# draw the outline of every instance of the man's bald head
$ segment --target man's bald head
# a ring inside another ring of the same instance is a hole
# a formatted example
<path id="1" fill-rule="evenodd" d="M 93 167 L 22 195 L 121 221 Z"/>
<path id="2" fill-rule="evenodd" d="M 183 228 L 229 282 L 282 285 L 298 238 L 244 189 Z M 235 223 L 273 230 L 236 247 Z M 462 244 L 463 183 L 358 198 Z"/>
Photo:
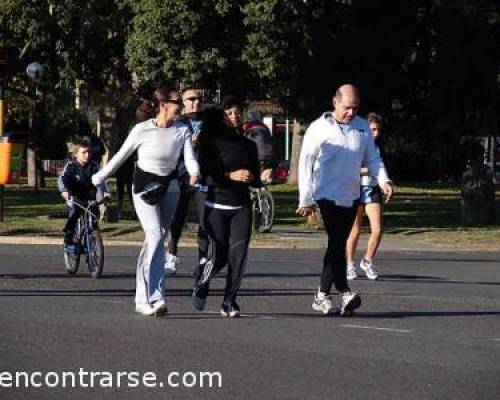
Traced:
<path id="1" fill-rule="evenodd" d="M 333 98 L 333 106 L 334 108 L 333 115 L 336 121 L 340 123 L 349 124 L 356 115 L 358 111 L 360 102 L 358 89 L 354 85 L 348 84 L 344 84 L 337 89 Z"/>
<path id="2" fill-rule="evenodd" d="M 356 98 L 359 102 L 359 90 L 354 85 L 350 84 L 344 84 L 337 89 L 335 93 L 334 99 L 337 98 L 335 99 L 341 100 L 344 96 L 352 98 Z"/>

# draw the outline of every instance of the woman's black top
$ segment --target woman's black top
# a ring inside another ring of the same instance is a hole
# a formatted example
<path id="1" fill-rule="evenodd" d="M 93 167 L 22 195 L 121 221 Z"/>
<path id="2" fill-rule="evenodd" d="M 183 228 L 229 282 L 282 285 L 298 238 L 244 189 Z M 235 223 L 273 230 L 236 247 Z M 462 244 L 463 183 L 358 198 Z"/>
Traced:
<path id="1" fill-rule="evenodd" d="M 257 148 L 254 142 L 241 135 L 236 129 L 227 127 L 221 123 L 209 124 L 202 126 L 203 141 L 200 147 L 200 162 L 201 174 L 206 180 L 208 187 L 207 201 L 214 203 L 232 206 L 248 206 L 250 202 L 250 195 L 249 186 L 256 187 L 261 187 L 260 172 Z M 255 178 L 250 184 L 236 181 L 229 179 L 229 173 L 241 169 L 248 169 Z"/>

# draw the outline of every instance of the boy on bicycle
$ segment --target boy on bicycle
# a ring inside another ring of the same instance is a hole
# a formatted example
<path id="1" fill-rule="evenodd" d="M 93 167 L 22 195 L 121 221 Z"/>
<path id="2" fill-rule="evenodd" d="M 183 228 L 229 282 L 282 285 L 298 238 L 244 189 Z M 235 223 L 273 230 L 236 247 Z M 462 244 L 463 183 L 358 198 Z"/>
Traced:
<path id="1" fill-rule="evenodd" d="M 75 138 L 70 143 L 71 160 L 67 162 L 61 174 L 58 179 L 58 188 L 62 197 L 68 205 L 68 219 L 63 230 L 64 234 L 64 245 L 66 250 L 71 250 L 73 244 L 74 232 L 78 219 L 84 210 L 73 203 L 73 199 L 84 202 L 95 200 L 98 190 L 102 193 L 104 197 L 110 197 L 111 195 L 106 182 L 96 188 L 91 181 L 92 175 L 99 171 L 100 167 L 96 162 L 91 160 L 91 140 L 87 137 Z M 92 212 L 97 215 L 99 209 L 96 207 Z"/>

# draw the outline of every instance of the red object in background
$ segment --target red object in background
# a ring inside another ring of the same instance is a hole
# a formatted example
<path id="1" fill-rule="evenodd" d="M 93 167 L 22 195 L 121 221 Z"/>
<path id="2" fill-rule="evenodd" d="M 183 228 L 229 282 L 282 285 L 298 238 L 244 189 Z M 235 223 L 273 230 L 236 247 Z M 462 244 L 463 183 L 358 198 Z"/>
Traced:
<path id="1" fill-rule="evenodd" d="M 287 181 L 289 172 L 288 169 L 288 163 L 286 162 L 282 162 L 275 168 L 274 173 L 273 182 L 278 183 L 284 183 Z"/>

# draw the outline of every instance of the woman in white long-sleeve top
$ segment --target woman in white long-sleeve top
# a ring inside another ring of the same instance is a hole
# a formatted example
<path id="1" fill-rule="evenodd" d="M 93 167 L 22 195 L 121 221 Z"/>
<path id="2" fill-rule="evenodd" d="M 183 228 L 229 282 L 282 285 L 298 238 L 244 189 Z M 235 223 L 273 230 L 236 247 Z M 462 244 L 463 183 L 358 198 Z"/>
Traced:
<path id="1" fill-rule="evenodd" d="M 184 162 L 190 176 L 190 184 L 196 184 L 199 178 L 199 166 L 194 156 L 189 128 L 177 120 L 182 107 L 182 100 L 176 90 L 163 86 L 154 91 L 150 106 L 155 117 L 135 125 L 120 149 L 104 168 L 92 177 L 93 184 L 98 184 L 113 174 L 127 158 L 137 150 L 137 158 L 133 183 L 133 201 L 135 210 L 145 234 L 145 240 L 138 259 L 136 284 L 135 311 L 143 315 L 163 315 L 166 311 L 164 292 L 164 240 L 176 209 L 179 195 L 179 185 L 177 177 L 177 166 L 181 151 L 184 156 Z"/>

